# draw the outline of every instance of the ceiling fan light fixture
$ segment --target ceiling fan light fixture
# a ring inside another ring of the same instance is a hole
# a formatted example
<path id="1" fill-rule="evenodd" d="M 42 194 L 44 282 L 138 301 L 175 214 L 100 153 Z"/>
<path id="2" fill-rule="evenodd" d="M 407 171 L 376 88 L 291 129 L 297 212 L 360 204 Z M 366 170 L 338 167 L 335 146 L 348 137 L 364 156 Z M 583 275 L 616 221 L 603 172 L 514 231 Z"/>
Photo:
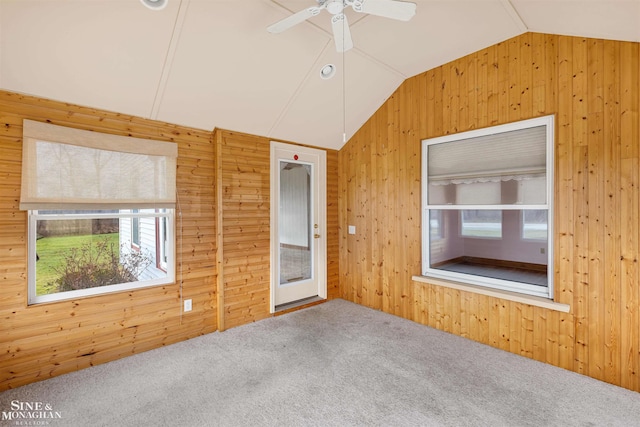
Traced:
<path id="1" fill-rule="evenodd" d="M 140 0 L 143 5 L 148 8 L 152 10 L 161 10 L 165 8 L 167 6 L 168 0 Z"/>
<path id="2" fill-rule="evenodd" d="M 343 10 L 350 7 L 356 12 L 404 21 L 410 20 L 416 13 L 416 3 L 400 0 L 317 0 L 317 6 L 305 8 L 267 27 L 267 31 L 275 34 L 280 33 L 319 14 L 322 9 L 326 9 L 331 16 L 331 25 L 337 52 L 343 53 L 353 48 L 353 43 L 347 17 Z"/>
<path id="3" fill-rule="evenodd" d="M 329 0 L 326 4 L 326 8 L 329 13 L 333 15 L 335 15 L 341 13 L 345 7 L 344 1 L 342 0 Z"/>
<path id="4" fill-rule="evenodd" d="M 321 68 L 320 72 L 320 76 L 322 79 L 327 80 L 331 78 L 335 75 L 336 71 L 336 69 L 335 65 L 331 64 L 326 64 Z"/>

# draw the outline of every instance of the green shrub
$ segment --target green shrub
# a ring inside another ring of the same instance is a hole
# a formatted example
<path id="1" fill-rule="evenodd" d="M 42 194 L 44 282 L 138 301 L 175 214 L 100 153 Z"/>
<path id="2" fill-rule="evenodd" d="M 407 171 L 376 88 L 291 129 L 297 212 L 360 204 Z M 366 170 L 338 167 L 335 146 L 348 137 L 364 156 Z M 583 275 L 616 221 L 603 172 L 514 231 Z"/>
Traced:
<path id="1" fill-rule="evenodd" d="M 118 251 L 112 243 L 106 237 L 83 244 L 79 247 L 68 249 L 64 254 L 61 266 L 53 269 L 60 275 L 53 282 L 49 282 L 48 286 L 55 287 L 60 292 L 104 286 L 137 281 L 139 276 L 152 262 L 150 255 L 141 251 Z"/>

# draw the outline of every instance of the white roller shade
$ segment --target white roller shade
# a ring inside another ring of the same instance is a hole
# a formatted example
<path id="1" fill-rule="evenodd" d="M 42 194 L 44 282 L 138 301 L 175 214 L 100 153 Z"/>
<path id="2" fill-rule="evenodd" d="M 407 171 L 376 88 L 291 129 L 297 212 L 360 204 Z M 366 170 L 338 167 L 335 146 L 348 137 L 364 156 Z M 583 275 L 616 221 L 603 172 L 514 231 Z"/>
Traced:
<path id="1" fill-rule="evenodd" d="M 428 176 L 431 184 L 468 184 L 482 182 L 493 182 L 526 179 L 536 176 L 544 176 L 546 168 L 546 126 L 538 126 L 529 128 L 494 134 L 428 145 Z"/>
<path id="2" fill-rule="evenodd" d="M 462 185 L 458 185 L 456 188 L 456 204 L 468 204 L 479 205 L 500 204 L 502 203 L 501 194 L 501 182 L 479 182 Z"/>
<path id="3" fill-rule="evenodd" d="M 450 204 L 448 196 L 443 200 L 439 191 L 433 191 L 441 186 L 446 194 L 455 194 L 454 200 L 456 205 L 483 205 L 539 203 L 545 203 L 547 143 L 547 124 L 518 129 L 484 134 L 482 130 L 468 132 L 467 134 L 481 134 L 477 136 L 451 135 L 433 140 L 427 147 L 429 191 L 428 198 L 430 204 Z"/>
<path id="4" fill-rule="evenodd" d="M 69 128 L 24 119 L 23 130 L 23 158 L 20 209 L 107 209 L 132 207 L 141 208 L 175 208 L 177 144 L 165 142 L 106 134 Z"/>
<path id="5" fill-rule="evenodd" d="M 518 181 L 518 188 L 517 193 L 518 197 L 517 204 L 546 204 L 546 180 L 543 176 L 542 178 L 537 178 L 522 180 Z"/>

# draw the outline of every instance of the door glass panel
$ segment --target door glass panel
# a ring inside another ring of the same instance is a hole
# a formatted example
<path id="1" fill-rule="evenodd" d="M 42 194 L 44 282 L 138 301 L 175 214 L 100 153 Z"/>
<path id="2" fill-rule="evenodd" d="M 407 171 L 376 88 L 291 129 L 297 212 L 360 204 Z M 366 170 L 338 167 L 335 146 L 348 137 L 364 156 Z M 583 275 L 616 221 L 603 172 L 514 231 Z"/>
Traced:
<path id="1" fill-rule="evenodd" d="M 311 165 L 296 163 L 285 161 L 280 161 L 280 176 L 279 237 L 279 257 L 280 285 L 289 284 L 312 278 L 312 248 L 311 199 Z"/>

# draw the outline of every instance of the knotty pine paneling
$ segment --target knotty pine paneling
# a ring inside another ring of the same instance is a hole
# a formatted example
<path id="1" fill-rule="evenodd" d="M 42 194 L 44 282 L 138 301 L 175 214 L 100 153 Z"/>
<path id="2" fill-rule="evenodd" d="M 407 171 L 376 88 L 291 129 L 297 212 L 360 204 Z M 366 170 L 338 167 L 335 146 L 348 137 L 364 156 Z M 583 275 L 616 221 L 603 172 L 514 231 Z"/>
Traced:
<path id="1" fill-rule="evenodd" d="M 0 391 L 180 341 L 216 330 L 215 196 L 214 187 L 215 169 L 212 133 L 145 119 L 0 91 L 0 231 Z M 22 119 L 28 119 L 88 130 L 178 143 L 177 188 L 180 214 L 176 219 L 177 283 L 168 285 L 27 307 L 27 214 L 18 209 L 22 160 Z M 183 298 L 193 298 L 193 312 L 181 313 L 181 286 Z"/>
<path id="2" fill-rule="evenodd" d="M 0 206 L 0 275 L 3 285 L 0 290 L 0 342 L 3 346 L 0 361 L 0 391 L 109 361 L 200 335 L 269 317 L 269 138 L 224 131 L 209 132 L 7 92 L 0 92 Z M 27 307 L 27 215 L 18 209 L 22 159 L 22 122 L 24 118 L 82 129 L 179 143 L 177 189 L 180 214 L 176 219 L 177 237 L 177 284 Z M 328 226 L 327 271 L 329 299 L 339 296 L 338 223 L 338 152 L 329 150 L 327 154 L 327 222 Z M 193 299 L 193 312 L 181 313 L 181 284 L 183 298 Z"/>
<path id="3" fill-rule="evenodd" d="M 217 248 L 218 252 L 218 303 L 221 308 L 218 314 L 218 326 L 222 330 L 269 317 L 270 293 L 270 138 L 217 129 L 215 133 L 217 167 L 219 179 L 216 184 L 219 200 Z M 339 296 L 338 223 L 338 152 L 333 150 L 327 150 L 327 288 L 329 300 Z"/>
<path id="4" fill-rule="evenodd" d="M 334 150 L 327 150 L 326 161 L 327 183 L 326 181 L 327 203 L 326 213 L 327 255 L 327 270 L 326 274 L 327 280 L 327 299 L 340 298 L 339 289 L 339 225 L 338 202 L 338 187 L 339 183 L 338 174 L 338 151 Z"/>
<path id="5" fill-rule="evenodd" d="M 640 169 L 640 43 L 526 33 L 406 80 L 339 152 L 340 294 L 343 298 L 521 355 L 597 378 L 636 391 L 640 391 L 640 290 L 638 266 L 640 235 L 639 189 Z M 550 114 L 556 117 L 555 165 L 554 262 L 555 300 L 572 306 L 569 314 L 412 281 L 411 276 L 420 274 L 420 140 Z M 356 225 L 357 235 L 347 235 L 346 225 Z"/>

